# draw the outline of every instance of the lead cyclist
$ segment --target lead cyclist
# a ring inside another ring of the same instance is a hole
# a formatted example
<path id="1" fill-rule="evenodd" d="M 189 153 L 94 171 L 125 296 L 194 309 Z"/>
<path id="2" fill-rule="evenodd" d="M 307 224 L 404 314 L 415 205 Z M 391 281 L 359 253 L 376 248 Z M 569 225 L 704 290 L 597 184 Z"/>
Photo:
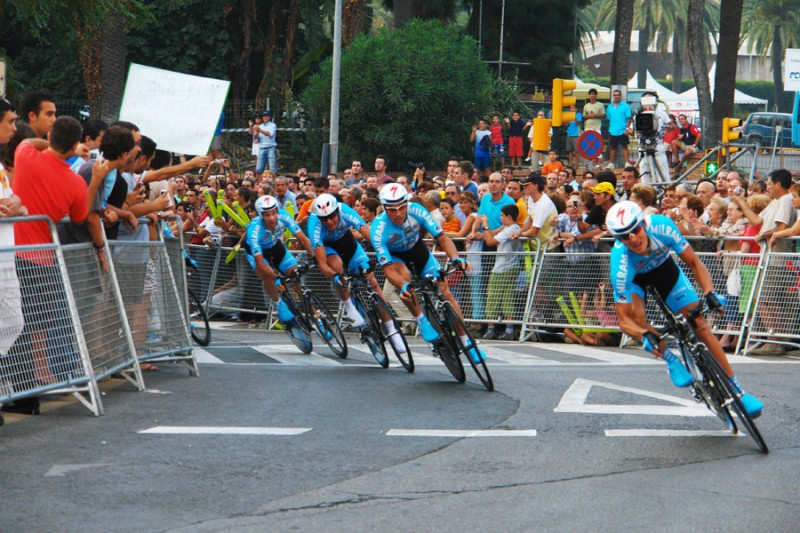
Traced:
<path id="1" fill-rule="evenodd" d="M 712 311 L 721 311 L 725 304 L 724 298 L 715 292 L 710 274 L 676 226 L 668 217 L 660 215 L 644 216 L 638 205 L 630 201 L 623 201 L 612 206 L 606 217 L 606 227 L 615 238 L 616 242 L 611 254 L 610 274 L 614 293 L 615 304 L 621 330 L 628 335 L 642 341 L 644 349 L 665 360 L 672 382 L 679 387 L 688 387 L 694 379 L 680 360 L 663 343 L 659 343 L 658 331 L 648 323 L 645 308 L 646 287 L 653 286 L 672 311 L 688 317 L 699 305 L 699 298 L 684 272 L 671 256 L 671 252 L 677 254 L 688 266 L 705 293 L 708 306 Z M 719 342 L 702 315 L 694 319 L 696 335 L 706 346 L 727 375 L 735 391 L 740 394 L 742 404 L 749 415 L 755 418 L 761 414 L 763 403 L 754 396 L 743 391 Z"/>
<path id="2" fill-rule="evenodd" d="M 387 184 L 380 191 L 379 198 L 385 212 L 375 218 L 370 228 L 370 240 L 388 281 L 397 288 L 401 299 L 415 318 L 425 341 L 430 343 L 438 340 L 441 336 L 421 311 L 416 295 L 410 285 L 411 277 L 407 264 L 412 264 L 419 277 L 433 276 L 438 279 L 439 290 L 463 319 L 460 307 L 450 291 L 446 281 L 439 278 L 440 266 L 427 247 L 421 236 L 421 229 L 427 230 L 450 259 L 452 265 L 468 272 L 469 266 L 467 261 L 459 257 L 453 242 L 433 219 L 425 208 L 418 204 L 408 202 L 408 191 L 400 184 Z M 475 363 L 486 360 L 486 354 L 476 345 L 465 354 Z M 466 346 L 469 342 L 466 334 L 458 325 L 457 332 Z"/>

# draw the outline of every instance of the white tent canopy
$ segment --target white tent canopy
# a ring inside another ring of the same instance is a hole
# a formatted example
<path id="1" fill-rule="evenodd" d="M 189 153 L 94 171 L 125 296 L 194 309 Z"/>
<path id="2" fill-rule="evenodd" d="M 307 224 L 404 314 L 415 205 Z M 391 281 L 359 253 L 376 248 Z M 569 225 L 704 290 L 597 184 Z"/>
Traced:
<path id="1" fill-rule="evenodd" d="M 734 94 L 734 103 L 737 104 L 763 105 L 766 111 L 768 102 L 767 100 L 754 97 L 735 89 Z M 715 80 L 716 62 L 709 71 L 709 83 L 712 99 L 713 101 L 713 96 L 715 85 Z M 695 87 L 680 94 L 684 98 L 697 100 L 697 88 Z"/>

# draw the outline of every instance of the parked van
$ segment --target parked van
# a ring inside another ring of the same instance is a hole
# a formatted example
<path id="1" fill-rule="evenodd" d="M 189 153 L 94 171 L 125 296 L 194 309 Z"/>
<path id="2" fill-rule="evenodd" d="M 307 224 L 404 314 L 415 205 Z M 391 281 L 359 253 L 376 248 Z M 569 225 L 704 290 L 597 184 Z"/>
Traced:
<path id="1" fill-rule="evenodd" d="M 789 147 L 793 146 L 792 139 L 792 115 L 787 113 L 763 112 L 757 112 L 750 115 L 744 124 L 742 137 L 746 143 L 769 147 L 775 146 L 776 128 L 777 125 L 783 126 L 776 146 L 781 147 Z"/>

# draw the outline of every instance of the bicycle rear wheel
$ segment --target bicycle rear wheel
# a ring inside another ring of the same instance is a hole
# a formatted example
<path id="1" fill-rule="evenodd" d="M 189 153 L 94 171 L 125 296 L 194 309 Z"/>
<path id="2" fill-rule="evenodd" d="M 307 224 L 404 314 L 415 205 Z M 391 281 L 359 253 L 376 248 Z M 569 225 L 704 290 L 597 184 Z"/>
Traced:
<path id="1" fill-rule="evenodd" d="M 373 320 L 377 321 L 378 329 L 373 330 L 379 333 L 384 345 L 388 343 L 397 358 L 405 369 L 410 373 L 414 372 L 415 366 L 410 349 L 402 332 L 401 326 L 389 305 L 378 295 L 374 294 L 372 298 L 372 303 L 373 307 L 372 312 Z M 385 323 L 381 314 L 382 309 L 390 318 L 394 326 L 394 331 L 390 336 Z M 396 342 L 399 346 L 394 346 Z"/>
<path id="2" fill-rule="evenodd" d="M 453 377 L 460 383 L 464 383 L 466 379 L 464 369 L 458 354 L 458 348 L 454 345 L 445 325 L 442 324 L 437 312 L 432 309 L 432 303 L 426 300 L 425 307 L 425 313 L 430 323 L 440 333 L 440 339 L 432 343 L 434 352 L 443 362 Z"/>
<path id="3" fill-rule="evenodd" d="M 376 322 L 374 314 L 364 306 L 360 295 L 354 293 L 355 304 L 358 311 L 367 323 L 359 329 L 360 339 L 369 349 L 373 356 L 382 368 L 389 368 L 389 359 L 381 336 L 377 334 L 379 326 Z"/>
<path id="4" fill-rule="evenodd" d="M 477 357 L 478 351 L 477 343 L 461 317 L 456 311 L 450 302 L 445 302 L 443 309 L 444 313 L 447 319 L 454 338 L 454 342 L 467 359 L 480 380 L 488 391 L 493 391 L 494 389 L 492 377 L 486 365 L 485 358 Z M 466 340 L 462 339 L 458 332 L 459 329 L 463 329 Z M 475 355 L 470 355 L 471 350 Z"/>
<path id="5" fill-rule="evenodd" d="M 208 319 L 205 310 L 200 303 L 193 291 L 188 289 L 189 321 L 191 336 L 196 343 L 201 346 L 208 346 L 211 338 L 211 332 Z"/>
<path id="6" fill-rule="evenodd" d="M 726 411 L 733 410 L 737 416 L 746 433 L 754 440 L 761 452 L 767 454 L 769 450 L 767 445 L 756 425 L 753 419 L 745 410 L 738 393 L 734 391 L 727 375 L 720 366 L 707 349 L 702 348 L 703 356 L 706 360 L 707 372 L 712 375 L 717 382 L 720 394 L 724 399 Z"/>
<path id="7" fill-rule="evenodd" d="M 342 331 L 336 321 L 334 316 L 318 295 L 312 292 L 306 292 L 305 297 L 306 308 L 308 311 L 308 317 L 316 331 L 332 351 L 340 358 L 346 358 L 348 354 L 346 340 Z"/>

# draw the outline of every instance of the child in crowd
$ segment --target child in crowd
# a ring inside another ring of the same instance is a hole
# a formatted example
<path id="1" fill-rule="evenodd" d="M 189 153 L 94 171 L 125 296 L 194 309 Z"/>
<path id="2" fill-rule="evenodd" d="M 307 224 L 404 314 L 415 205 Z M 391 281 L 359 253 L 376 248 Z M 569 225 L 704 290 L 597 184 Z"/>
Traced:
<path id="1" fill-rule="evenodd" d="M 442 226 L 443 230 L 448 233 L 453 232 L 459 232 L 461 228 L 461 222 L 455 215 L 453 199 L 448 198 L 444 198 L 440 200 L 439 210 L 443 221 Z"/>
<path id="2" fill-rule="evenodd" d="M 527 124 L 521 119 L 518 112 L 513 112 L 510 120 L 506 117 L 505 122 L 509 132 L 508 154 L 511 159 L 511 166 L 516 169 L 522 167 L 523 147 L 523 131 Z"/>
<path id="3" fill-rule="evenodd" d="M 592 309 L 586 312 L 589 295 L 585 290 L 583 294 L 578 309 L 574 310 L 580 315 L 575 318 L 577 322 L 611 328 L 619 328 L 618 319 L 614 305 L 606 296 L 606 282 L 599 282 L 594 295 Z M 603 331 L 599 331 L 595 328 L 580 328 L 579 332 L 574 329 L 567 328 L 563 331 L 566 336 L 566 342 L 596 346 L 609 346 L 619 342 L 619 334 Z"/>
<path id="4" fill-rule="evenodd" d="M 493 164 L 499 160 L 501 161 L 501 168 L 505 166 L 505 155 L 503 137 L 503 129 L 504 125 L 501 121 L 499 115 L 496 114 L 492 116 L 492 122 L 489 128 L 491 136 L 492 150 L 491 149 Z"/>
<path id="5" fill-rule="evenodd" d="M 516 221 L 519 211 L 515 203 L 501 207 L 501 220 L 503 225 L 497 233 L 489 227 L 487 217 L 482 215 L 482 222 L 484 234 L 484 242 L 490 246 L 497 246 L 497 255 L 489 280 L 486 308 L 486 317 L 493 321 L 498 315 L 498 311 L 502 312 L 502 318 L 507 321 L 514 319 L 514 300 L 509 293 L 509 289 L 515 285 L 521 267 L 522 249 L 522 243 L 517 239 L 512 239 L 511 235 L 522 231 Z M 483 339 L 515 340 L 514 327 L 512 323 L 506 322 L 504 335 L 497 336 L 494 324 L 490 322 Z"/>
<path id="6" fill-rule="evenodd" d="M 562 163 L 558 159 L 558 153 L 554 150 L 551 149 L 548 153 L 548 161 L 542 166 L 541 173 L 546 176 L 551 173 L 558 174 L 564 168 Z"/>

